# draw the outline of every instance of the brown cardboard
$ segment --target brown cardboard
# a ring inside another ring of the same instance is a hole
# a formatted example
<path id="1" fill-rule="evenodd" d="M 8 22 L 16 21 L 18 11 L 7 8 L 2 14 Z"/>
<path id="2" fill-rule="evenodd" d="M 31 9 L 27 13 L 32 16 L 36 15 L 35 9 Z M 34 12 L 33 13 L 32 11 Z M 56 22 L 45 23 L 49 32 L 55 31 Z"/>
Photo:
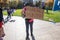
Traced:
<path id="1" fill-rule="evenodd" d="M 25 15 L 26 13 L 26 18 L 30 18 L 37 19 L 43 19 L 44 14 L 44 10 L 36 7 L 31 7 L 27 6 L 26 9 L 27 9 Z"/>

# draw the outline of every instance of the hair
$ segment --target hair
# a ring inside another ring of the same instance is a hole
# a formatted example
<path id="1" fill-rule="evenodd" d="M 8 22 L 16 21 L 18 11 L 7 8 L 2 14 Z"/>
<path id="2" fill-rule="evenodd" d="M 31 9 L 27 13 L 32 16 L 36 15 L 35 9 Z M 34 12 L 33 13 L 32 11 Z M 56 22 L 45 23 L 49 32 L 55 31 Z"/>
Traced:
<path id="1" fill-rule="evenodd" d="M 34 7 L 33 3 L 26 3 L 25 2 L 24 7 L 26 6 L 30 6 Z"/>
<path id="2" fill-rule="evenodd" d="M 29 3 L 25 3 L 24 6 L 30 6 L 30 4 Z"/>

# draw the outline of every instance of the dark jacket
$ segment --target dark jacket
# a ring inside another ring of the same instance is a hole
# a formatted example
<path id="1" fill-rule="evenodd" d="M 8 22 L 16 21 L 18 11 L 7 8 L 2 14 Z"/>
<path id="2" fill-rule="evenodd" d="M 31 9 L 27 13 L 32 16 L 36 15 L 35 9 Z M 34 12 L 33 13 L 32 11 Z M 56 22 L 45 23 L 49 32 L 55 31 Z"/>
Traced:
<path id="1" fill-rule="evenodd" d="M 0 22 L 3 21 L 3 17 L 2 8 L 0 8 Z"/>
<path id="2" fill-rule="evenodd" d="M 7 9 L 8 16 L 12 14 L 12 9 Z"/>

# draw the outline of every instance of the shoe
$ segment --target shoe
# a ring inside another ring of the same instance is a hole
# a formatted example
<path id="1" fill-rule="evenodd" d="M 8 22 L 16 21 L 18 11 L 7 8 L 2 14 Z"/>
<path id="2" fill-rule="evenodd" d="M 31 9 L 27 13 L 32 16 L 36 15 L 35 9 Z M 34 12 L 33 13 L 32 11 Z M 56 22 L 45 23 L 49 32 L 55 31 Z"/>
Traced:
<path id="1" fill-rule="evenodd" d="M 6 35 L 4 34 L 1 36 L 4 37 Z"/>
<path id="2" fill-rule="evenodd" d="M 30 40 L 29 36 L 28 38 L 27 36 L 26 40 Z"/>
<path id="3" fill-rule="evenodd" d="M 33 36 L 33 34 L 30 35 Z"/>
<path id="4" fill-rule="evenodd" d="M 35 37 L 34 36 L 30 36 L 32 37 L 32 40 L 35 40 Z"/>

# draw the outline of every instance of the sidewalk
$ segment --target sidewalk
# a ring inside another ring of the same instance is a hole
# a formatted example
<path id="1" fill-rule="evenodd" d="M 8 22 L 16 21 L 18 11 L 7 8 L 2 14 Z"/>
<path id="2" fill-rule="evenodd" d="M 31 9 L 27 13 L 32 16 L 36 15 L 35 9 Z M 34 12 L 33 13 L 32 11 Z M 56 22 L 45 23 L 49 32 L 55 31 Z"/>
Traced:
<path id="1" fill-rule="evenodd" d="M 33 29 L 34 27 L 33 31 L 35 39 L 36 40 L 60 40 L 60 23 L 53 24 L 53 23 L 45 21 L 35 19 L 34 22 Z M 23 18 L 21 17 L 19 17 L 13 16 L 11 20 L 15 20 L 15 22 L 7 22 L 4 26 L 4 28 L 6 36 L 5 35 L 4 40 L 25 40 L 26 35 L 24 34 L 26 34 L 25 31 L 25 22 Z M 30 38 L 31 40 L 31 35 Z M 4 15 L 4 17 L 5 17 L 5 16 Z"/>

